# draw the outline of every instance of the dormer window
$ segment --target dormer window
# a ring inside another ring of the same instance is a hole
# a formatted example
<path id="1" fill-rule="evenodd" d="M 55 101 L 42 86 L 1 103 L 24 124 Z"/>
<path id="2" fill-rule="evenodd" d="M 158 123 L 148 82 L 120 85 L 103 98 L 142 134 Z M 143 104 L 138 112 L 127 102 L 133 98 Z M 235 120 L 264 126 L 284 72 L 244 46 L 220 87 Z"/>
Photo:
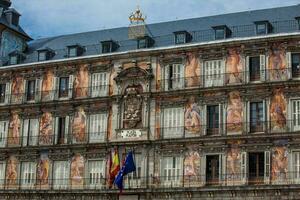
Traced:
<path id="1" fill-rule="evenodd" d="M 256 35 L 262 35 L 269 34 L 271 31 L 272 29 L 272 25 L 268 22 L 270 21 L 258 21 L 260 22 L 255 22 L 256 28 Z"/>
<path id="2" fill-rule="evenodd" d="M 38 61 L 45 61 L 51 59 L 53 57 L 54 53 L 51 49 L 45 49 L 41 50 L 38 50 Z"/>
<path id="3" fill-rule="evenodd" d="M 140 38 L 137 40 L 137 47 L 138 49 L 149 48 L 153 46 L 154 42 L 154 41 L 151 37 L 147 36 Z"/>
<path id="4" fill-rule="evenodd" d="M 221 25 L 223 26 L 217 26 L 213 27 L 213 28 L 215 32 L 215 40 L 218 40 L 225 39 L 229 37 L 230 37 L 231 33 L 231 30 L 225 25 Z"/>
<path id="5" fill-rule="evenodd" d="M 300 30 L 300 17 L 296 17 L 296 19 L 298 22 L 298 30 Z"/>
<path id="6" fill-rule="evenodd" d="M 9 64 L 11 65 L 15 65 L 20 63 L 25 57 L 23 54 L 17 51 L 10 53 L 9 56 Z"/>
<path id="7" fill-rule="evenodd" d="M 74 57 L 81 56 L 84 52 L 84 48 L 82 46 L 78 45 L 73 45 L 75 46 L 68 46 L 68 57 Z"/>
<path id="8" fill-rule="evenodd" d="M 174 32 L 175 38 L 175 44 L 184 44 L 190 42 L 192 39 L 192 37 L 190 33 L 186 31 L 177 31 L 179 32 Z"/>
<path id="9" fill-rule="evenodd" d="M 15 9 L 11 8 L 7 10 L 6 9 L 5 14 L 6 18 L 9 23 L 17 27 L 19 24 L 19 19 L 20 15 Z"/>
<path id="10" fill-rule="evenodd" d="M 102 44 L 102 53 L 110 53 L 116 51 L 119 46 L 118 45 L 115 41 L 111 40 L 107 41 L 103 41 L 101 42 Z"/>

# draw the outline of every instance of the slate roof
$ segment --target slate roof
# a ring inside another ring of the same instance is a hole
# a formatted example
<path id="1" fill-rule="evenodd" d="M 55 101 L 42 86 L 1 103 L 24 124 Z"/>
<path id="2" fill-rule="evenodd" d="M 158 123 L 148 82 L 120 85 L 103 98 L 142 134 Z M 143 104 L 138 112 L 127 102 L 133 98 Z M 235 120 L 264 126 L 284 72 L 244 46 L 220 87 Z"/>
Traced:
<path id="1" fill-rule="evenodd" d="M 273 33 L 279 33 L 294 32 L 300 29 L 298 22 L 295 18 L 300 16 L 300 4 L 292 6 L 267 9 L 242 12 L 205 17 L 150 24 L 147 25 L 147 32 L 155 41 L 154 48 L 174 45 L 174 37 L 173 32 L 185 30 L 191 33 L 193 37 L 192 42 L 197 42 L 210 41 L 214 40 L 214 32 L 212 27 L 216 26 L 225 25 L 232 30 L 232 37 L 242 37 L 255 36 L 255 27 L 254 22 L 267 20 L 273 25 Z M 37 50 L 49 48 L 55 51 L 55 55 L 51 60 L 65 59 L 67 55 L 67 46 L 78 44 L 84 46 L 86 50 L 82 56 L 101 54 L 101 41 L 112 40 L 116 41 L 120 46 L 116 52 L 120 52 L 137 49 L 137 45 L 136 40 L 132 40 L 128 39 L 128 27 L 118 28 L 80 33 L 53 37 L 34 40 L 28 43 L 28 49 L 24 63 L 37 62 L 38 58 Z"/>

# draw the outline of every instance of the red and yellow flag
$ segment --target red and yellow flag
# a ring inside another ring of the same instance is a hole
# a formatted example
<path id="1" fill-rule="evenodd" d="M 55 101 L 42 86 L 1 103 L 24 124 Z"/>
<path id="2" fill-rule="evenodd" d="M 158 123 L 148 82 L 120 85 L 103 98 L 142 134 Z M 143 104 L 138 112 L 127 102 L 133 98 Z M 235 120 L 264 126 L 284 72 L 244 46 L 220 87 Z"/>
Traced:
<path id="1" fill-rule="evenodd" d="M 111 188 L 112 186 L 116 176 L 120 170 L 120 162 L 118 153 L 117 149 L 114 149 L 113 154 L 111 151 L 110 156 L 110 161 L 109 178 L 109 187 Z"/>

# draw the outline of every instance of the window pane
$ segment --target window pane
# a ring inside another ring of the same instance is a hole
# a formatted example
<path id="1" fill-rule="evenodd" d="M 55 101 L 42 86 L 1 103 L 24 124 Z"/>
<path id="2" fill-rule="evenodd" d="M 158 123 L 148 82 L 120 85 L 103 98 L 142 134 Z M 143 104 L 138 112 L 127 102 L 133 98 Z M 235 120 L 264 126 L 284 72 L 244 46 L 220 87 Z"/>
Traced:
<path id="1" fill-rule="evenodd" d="M 27 82 L 27 101 L 31 101 L 34 100 L 35 94 L 35 80 L 31 80 Z"/>
<path id="2" fill-rule="evenodd" d="M 186 42 L 186 34 L 184 33 L 177 33 L 175 36 L 175 40 L 176 44 L 182 44 Z"/>
<path id="3" fill-rule="evenodd" d="M 102 46 L 102 53 L 107 53 L 112 52 L 112 44 L 108 42 L 109 43 L 103 43 Z"/>
<path id="4" fill-rule="evenodd" d="M 77 47 L 71 47 L 73 48 L 69 48 L 69 57 L 76 57 L 77 55 Z"/>
<path id="5" fill-rule="evenodd" d="M 250 77 L 250 81 L 255 81 L 260 80 L 260 57 L 258 56 L 254 57 L 250 57 L 249 60 L 249 67 Z"/>
<path id="6" fill-rule="evenodd" d="M 257 30 L 257 34 L 267 34 L 267 26 L 264 22 L 263 24 L 257 24 L 256 26 Z"/>
<path id="7" fill-rule="evenodd" d="M 292 54 L 292 73 L 293 77 L 300 77 L 300 54 Z"/>
<path id="8" fill-rule="evenodd" d="M 59 89 L 59 97 L 66 97 L 68 96 L 68 92 L 69 78 L 67 77 L 62 77 L 60 78 Z"/>
<path id="9" fill-rule="evenodd" d="M 13 64 L 18 64 L 18 56 L 11 56 L 10 59 L 10 64 L 15 65 Z"/>
<path id="10" fill-rule="evenodd" d="M 221 29 L 216 29 L 215 32 L 215 38 L 218 39 L 225 39 L 225 29 L 223 28 L 219 28 Z"/>
<path id="11" fill-rule="evenodd" d="M 5 101 L 5 96 L 6 84 L 0 84 L 0 103 L 4 103 Z"/>
<path id="12" fill-rule="evenodd" d="M 39 61 L 45 61 L 46 59 L 46 54 L 48 53 L 44 52 L 39 52 Z"/>

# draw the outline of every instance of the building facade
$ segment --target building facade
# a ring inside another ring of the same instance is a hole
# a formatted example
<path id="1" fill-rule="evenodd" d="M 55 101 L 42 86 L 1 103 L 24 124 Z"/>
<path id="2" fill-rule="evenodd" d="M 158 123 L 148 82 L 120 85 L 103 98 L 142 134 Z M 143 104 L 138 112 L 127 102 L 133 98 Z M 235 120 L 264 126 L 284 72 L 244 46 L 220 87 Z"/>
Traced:
<path id="1" fill-rule="evenodd" d="M 300 55 L 300 5 L 209 17 L 213 23 L 205 18 L 201 18 L 149 25 L 145 25 L 140 11 L 134 12 L 130 19 L 135 22 L 131 27 L 27 41 L 31 39 L 17 26 L 9 26 L 10 1 L 2 0 L 0 14 L 2 65 L 0 69 L 0 199 L 78 199 L 82 200 L 109 199 L 281 199 L 297 199 L 300 189 Z M 124 178 L 124 190 L 120 196 L 118 189 L 109 187 L 109 177 L 110 153 L 116 149 L 121 161 L 129 150 L 133 150 L 137 170 Z"/>

